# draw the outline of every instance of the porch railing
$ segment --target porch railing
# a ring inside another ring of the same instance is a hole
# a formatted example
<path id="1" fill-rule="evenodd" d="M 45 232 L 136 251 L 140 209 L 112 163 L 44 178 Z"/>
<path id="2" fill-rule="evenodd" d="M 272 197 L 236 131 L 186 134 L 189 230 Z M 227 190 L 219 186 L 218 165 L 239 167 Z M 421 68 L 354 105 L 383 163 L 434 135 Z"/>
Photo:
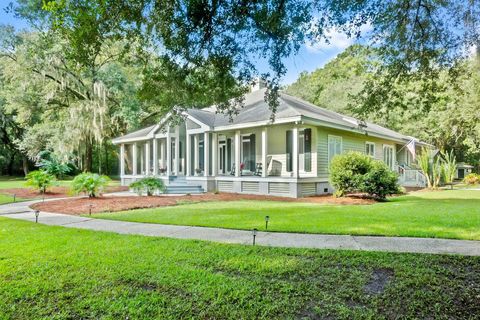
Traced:
<path id="1" fill-rule="evenodd" d="M 404 168 L 400 166 L 401 167 L 398 167 L 399 176 L 399 180 L 400 184 L 404 186 L 421 187 L 426 187 L 427 185 L 427 181 L 425 176 L 420 170 L 414 169 L 410 169 Z"/>

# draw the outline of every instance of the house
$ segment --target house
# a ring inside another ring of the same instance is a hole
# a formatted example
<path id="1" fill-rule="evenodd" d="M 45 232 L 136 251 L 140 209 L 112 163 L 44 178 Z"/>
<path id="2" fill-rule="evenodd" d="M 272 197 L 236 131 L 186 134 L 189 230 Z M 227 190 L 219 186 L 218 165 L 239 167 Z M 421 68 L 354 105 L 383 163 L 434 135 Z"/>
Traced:
<path id="1" fill-rule="evenodd" d="M 472 173 L 474 167 L 471 165 L 467 164 L 463 162 L 461 162 L 457 164 L 457 168 L 455 176 L 455 179 L 458 179 L 463 180 L 464 177 L 470 173 Z"/>
<path id="2" fill-rule="evenodd" d="M 333 189 L 329 183 L 329 163 L 334 156 L 350 150 L 364 152 L 374 158 L 385 162 L 391 169 L 399 172 L 401 185 L 410 186 L 425 186 L 424 176 L 412 167 L 415 151 L 425 143 L 372 123 L 362 121 L 330 111 L 284 93 L 280 94 L 278 107 L 273 123 L 268 105 L 264 100 L 265 88 L 258 87 L 245 96 L 244 106 L 231 122 L 227 115 L 215 112 L 215 107 L 200 109 L 189 109 L 183 112 L 183 121 L 177 125 L 168 125 L 168 115 L 157 124 L 114 139 L 113 143 L 120 146 L 120 172 L 122 185 L 126 185 L 142 177 L 155 176 L 164 179 L 170 193 L 191 193 L 201 191 L 211 191 L 247 193 L 299 197 L 332 193 Z"/>

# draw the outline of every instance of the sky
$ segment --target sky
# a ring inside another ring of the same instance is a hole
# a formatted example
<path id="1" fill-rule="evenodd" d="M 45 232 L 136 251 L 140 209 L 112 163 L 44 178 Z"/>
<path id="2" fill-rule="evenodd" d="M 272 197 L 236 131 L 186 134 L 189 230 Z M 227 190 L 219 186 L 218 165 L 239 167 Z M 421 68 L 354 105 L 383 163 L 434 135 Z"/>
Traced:
<path id="1" fill-rule="evenodd" d="M 346 48 L 356 41 L 353 39 L 349 39 L 346 35 L 336 31 L 337 30 L 331 30 L 328 34 L 330 39 L 329 43 L 324 42 L 312 44 L 307 44 L 301 47 L 298 53 L 294 56 L 289 57 L 284 60 L 287 68 L 287 73 L 282 82 L 283 85 L 287 85 L 295 82 L 301 72 L 305 71 L 310 72 L 322 67 L 327 63 L 333 59 Z M 7 24 L 12 25 L 17 29 L 27 28 L 28 26 L 26 22 L 20 19 L 16 19 L 12 13 L 5 12 L 4 7 L 8 4 L 6 0 L 0 0 L 0 24 Z M 268 67 L 266 62 L 259 62 L 257 66 L 260 72 L 266 72 Z M 369 27 L 367 25 L 366 27 L 367 32 Z"/>

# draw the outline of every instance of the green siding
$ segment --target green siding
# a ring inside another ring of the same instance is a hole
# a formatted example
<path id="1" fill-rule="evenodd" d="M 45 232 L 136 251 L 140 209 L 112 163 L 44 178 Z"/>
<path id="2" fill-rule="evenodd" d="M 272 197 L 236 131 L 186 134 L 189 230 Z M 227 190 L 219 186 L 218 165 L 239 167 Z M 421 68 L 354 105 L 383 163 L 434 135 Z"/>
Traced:
<path id="1" fill-rule="evenodd" d="M 393 145 L 395 149 L 398 148 L 396 142 L 364 135 L 365 134 L 357 134 L 335 129 L 333 129 L 322 127 L 317 127 L 317 168 L 318 176 L 328 178 L 328 135 L 333 135 L 342 137 L 342 152 L 354 151 L 365 153 L 365 145 L 366 141 L 375 143 L 375 158 L 378 160 L 383 160 L 383 144 Z"/>

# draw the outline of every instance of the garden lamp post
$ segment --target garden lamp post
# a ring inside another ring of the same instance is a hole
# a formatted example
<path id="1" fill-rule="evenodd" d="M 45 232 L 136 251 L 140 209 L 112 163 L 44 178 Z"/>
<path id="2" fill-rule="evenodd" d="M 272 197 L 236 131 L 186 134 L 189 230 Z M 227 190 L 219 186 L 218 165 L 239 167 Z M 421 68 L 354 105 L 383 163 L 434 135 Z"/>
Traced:
<path id="1" fill-rule="evenodd" d="M 35 222 L 38 223 L 38 219 L 40 211 L 39 210 L 35 210 L 34 212 L 35 216 Z"/>
<path id="2" fill-rule="evenodd" d="M 268 230 L 268 223 L 270 219 L 271 218 L 267 215 L 266 217 L 265 215 L 265 229 Z"/>
<path id="3" fill-rule="evenodd" d="M 89 204 L 89 216 L 91 216 L 93 204 Z"/>
<path id="4" fill-rule="evenodd" d="M 16 195 L 14 192 L 13 197 L 13 201 L 15 204 L 16 200 Z"/>
<path id="5" fill-rule="evenodd" d="M 257 233 L 258 230 L 255 228 L 252 230 L 253 240 L 253 246 L 255 246 L 255 244 Z"/>

